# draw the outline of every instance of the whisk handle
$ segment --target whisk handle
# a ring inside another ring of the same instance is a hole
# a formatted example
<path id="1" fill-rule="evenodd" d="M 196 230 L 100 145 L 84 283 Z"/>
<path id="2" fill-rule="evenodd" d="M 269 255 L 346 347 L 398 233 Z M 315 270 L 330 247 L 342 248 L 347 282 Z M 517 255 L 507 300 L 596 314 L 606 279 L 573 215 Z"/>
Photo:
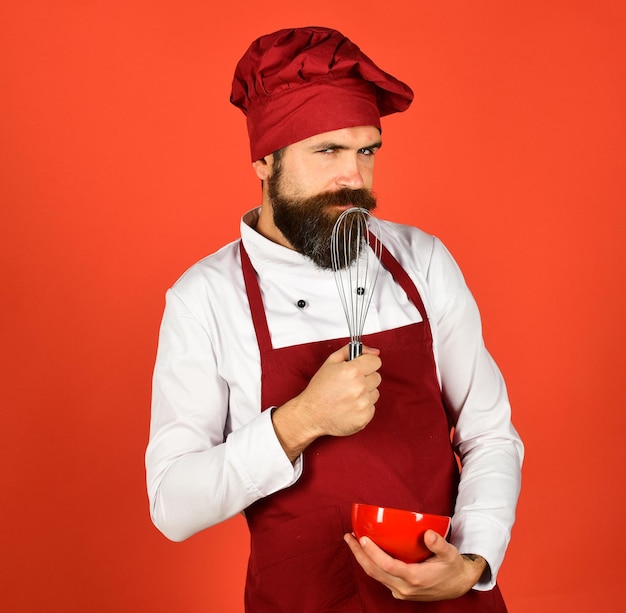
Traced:
<path id="1" fill-rule="evenodd" d="M 363 344 L 359 341 L 350 341 L 349 346 L 349 360 L 351 360 L 362 355 L 362 350 Z"/>

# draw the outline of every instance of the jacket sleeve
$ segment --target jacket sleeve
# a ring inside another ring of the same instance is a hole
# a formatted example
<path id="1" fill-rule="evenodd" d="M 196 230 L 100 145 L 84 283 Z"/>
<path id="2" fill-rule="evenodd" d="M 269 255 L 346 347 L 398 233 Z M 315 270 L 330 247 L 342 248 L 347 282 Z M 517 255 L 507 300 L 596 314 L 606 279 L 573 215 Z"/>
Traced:
<path id="1" fill-rule="evenodd" d="M 293 466 L 280 447 L 271 422 L 271 411 L 261 411 L 256 407 L 254 419 L 230 432 L 229 413 L 229 386 L 219 375 L 218 358 L 208 330 L 174 290 L 168 290 L 161 327 L 153 381 L 152 412 L 149 441 L 146 453 L 147 482 L 151 516 L 156 526 L 171 540 L 180 541 L 203 529 L 229 518 L 259 499 L 294 483 L 302 472 L 299 460 Z"/>
<path id="2" fill-rule="evenodd" d="M 511 410 L 502 374 L 485 347 L 479 311 L 458 267 L 443 245 L 435 239 L 427 280 L 431 291 L 435 335 L 435 348 L 444 401 L 454 427 L 453 444 L 462 464 L 460 484 L 452 524 L 451 541 L 461 552 L 481 555 L 488 561 L 489 570 L 477 585 L 476 589 L 489 589 L 493 587 L 510 538 L 521 484 L 521 468 L 524 451 L 522 443 L 511 421 Z"/>

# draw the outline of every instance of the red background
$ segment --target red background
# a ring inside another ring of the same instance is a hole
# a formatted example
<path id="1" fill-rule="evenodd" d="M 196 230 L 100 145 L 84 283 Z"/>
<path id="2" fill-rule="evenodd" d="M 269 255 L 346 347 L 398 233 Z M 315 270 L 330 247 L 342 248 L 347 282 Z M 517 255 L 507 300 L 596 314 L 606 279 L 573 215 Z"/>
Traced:
<path id="1" fill-rule="evenodd" d="M 240 612 L 248 538 L 240 517 L 179 544 L 170 543 L 150 525 L 144 482 L 143 454 L 148 435 L 150 380 L 165 289 L 193 262 L 237 236 L 240 214 L 259 202 L 260 189 L 250 167 L 243 116 L 227 102 L 234 64 L 254 37 L 291 25 L 329 25 L 344 31 L 383 67 L 411 84 L 417 93 L 413 108 L 384 122 L 385 146 L 378 158 L 376 187 L 382 216 L 417 225 L 441 237 L 459 261 L 482 309 L 487 343 L 507 378 L 517 426 L 528 447 L 519 517 L 500 580 L 512 613 L 622 611 L 624 478 L 622 473 L 624 332 L 625 186 L 624 152 L 626 95 L 625 4 L 619 1 L 396 0 L 391 6 L 368 0 L 318 0 L 305 9 L 292 2 L 219 3 L 198 0 L 72 1 L 3 0 L 0 10 L 0 133 L 2 393 L 0 463 L 0 608 L 5 611 Z"/>

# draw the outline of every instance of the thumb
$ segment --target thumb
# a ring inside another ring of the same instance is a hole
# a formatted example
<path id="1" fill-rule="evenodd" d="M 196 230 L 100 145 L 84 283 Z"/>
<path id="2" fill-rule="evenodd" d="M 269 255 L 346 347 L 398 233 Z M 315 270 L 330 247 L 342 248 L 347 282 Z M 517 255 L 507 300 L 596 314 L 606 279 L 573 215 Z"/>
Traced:
<path id="1" fill-rule="evenodd" d="M 344 362 L 349 360 L 350 353 L 349 352 L 349 345 L 345 345 L 338 350 L 330 354 L 326 360 L 327 363 L 339 363 Z"/>
<path id="2" fill-rule="evenodd" d="M 429 550 L 433 553 L 437 555 L 441 555 L 445 553 L 451 545 L 443 537 L 433 530 L 430 529 L 425 532 L 424 537 L 424 543 Z"/>

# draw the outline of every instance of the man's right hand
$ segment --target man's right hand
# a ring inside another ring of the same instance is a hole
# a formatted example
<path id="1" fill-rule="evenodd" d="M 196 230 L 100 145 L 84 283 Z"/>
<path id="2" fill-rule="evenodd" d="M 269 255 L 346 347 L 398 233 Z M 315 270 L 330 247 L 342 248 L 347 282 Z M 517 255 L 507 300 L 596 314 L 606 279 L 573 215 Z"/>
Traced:
<path id="1" fill-rule="evenodd" d="M 382 379 L 378 371 L 382 364 L 379 354 L 379 350 L 363 346 L 363 354 L 356 359 L 348 361 L 349 350 L 347 346 L 331 354 L 313 377 L 303 392 L 274 411 L 272 418 L 277 436 L 288 457 L 293 461 L 317 438 L 324 435 L 339 436 L 349 436 L 363 429 L 374 418 L 375 404 L 379 397 L 378 387 Z"/>

